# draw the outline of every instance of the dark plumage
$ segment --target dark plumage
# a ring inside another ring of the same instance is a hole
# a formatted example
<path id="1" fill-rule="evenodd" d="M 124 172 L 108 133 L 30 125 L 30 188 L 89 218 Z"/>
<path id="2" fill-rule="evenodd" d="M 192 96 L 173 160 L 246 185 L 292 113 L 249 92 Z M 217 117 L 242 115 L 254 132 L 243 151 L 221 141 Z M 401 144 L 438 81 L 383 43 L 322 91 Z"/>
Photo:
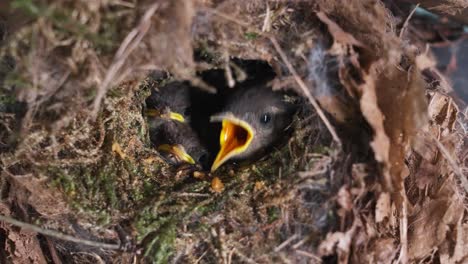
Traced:
<path id="1" fill-rule="evenodd" d="M 146 99 L 147 108 L 146 113 L 149 120 L 150 139 L 157 149 L 170 163 L 175 164 L 185 163 L 194 164 L 199 164 L 205 168 L 210 164 L 209 153 L 200 140 L 197 133 L 193 130 L 190 124 L 191 120 L 191 88 L 186 82 L 171 82 L 157 90 L 153 90 L 151 95 Z"/>
<path id="2" fill-rule="evenodd" d="M 290 123 L 296 106 L 286 100 L 284 93 L 274 92 L 268 87 L 253 84 L 247 87 L 240 84 L 235 88 L 218 87 L 218 94 L 208 94 L 190 86 L 189 82 L 179 82 L 175 81 L 167 84 L 159 89 L 154 91 L 146 101 L 148 108 L 147 112 L 151 119 L 150 126 L 151 141 L 161 152 L 166 153 L 176 162 L 184 161 L 190 163 L 200 163 L 205 169 L 208 163 L 213 171 L 230 159 L 244 159 L 255 158 L 263 154 L 279 140 L 283 137 Z"/>
<path id="3" fill-rule="evenodd" d="M 273 92 L 269 87 L 258 86 L 250 88 L 244 88 L 240 89 L 230 96 L 225 106 L 221 112 L 210 117 L 212 122 L 222 122 L 222 129 L 220 135 L 220 149 L 212 166 L 211 170 L 213 171 L 230 159 L 245 159 L 250 158 L 262 153 L 270 147 L 283 136 L 291 122 L 296 107 L 291 103 L 287 101 L 284 94 L 277 92 Z"/>
<path id="4" fill-rule="evenodd" d="M 190 122 L 191 108 L 190 96 L 191 90 L 190 86 L 184 82 L 174 81 L 176 82 L 171 82 L 164 86 L 156 90 L 152 90 L 151 96 L 146 99 L 147 109 L 147 116 L 156 117 L 175 120 L 181 122 Z"/>
<path id="5" fill-rule="evenodd" d="M 171 163 L 177 165 L 182 163 L 199 164 L 203 167 L 207 167 L 209 160 L 209 153 L 199 140 L 197 135 L 188 124 L 175 121 L 154 118 L 149 121 L 150 135 L 151 142 L 155 145 L 156 149 Z"/>

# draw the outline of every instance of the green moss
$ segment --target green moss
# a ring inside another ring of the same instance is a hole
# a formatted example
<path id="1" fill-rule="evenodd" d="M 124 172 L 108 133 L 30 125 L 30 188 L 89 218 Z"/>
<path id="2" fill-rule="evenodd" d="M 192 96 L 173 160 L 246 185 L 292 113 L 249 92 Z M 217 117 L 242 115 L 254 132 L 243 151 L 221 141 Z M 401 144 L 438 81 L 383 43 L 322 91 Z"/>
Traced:
<path id="1" fill-rule="evenodd" d="M 116 178 L 118 171 L 113 165 L 109 165 L 111 166 L 106 166 L 104 170 L 101 171 L 98 177 L 97 182 L 97 188 L 101 188 L 105 195 L 106 201 L 107 199 L 107 204 L 112 208 L 116 208 L 118 205 L 118 201 L 115 188 L 116 184 Z"/>
<path id="2" fill-rule="evenodd" d="M 211 46 L 207 41 L 203 40 L 199 40 L 196 44 L 197 48 L 195 51 L 195 57 L 200 60 L 207 62 L 213 65 L 219 65 L 223 62 L 222 55 Z"/>
<path id="3" fill-rule="evenodd" d="M 15 87 L 22 88 L 33 87 L 33 86 L 29 79 L 26 79 L 25 76 L 22 75 L 17 72 L 13 71 L 12 72 L 8 72 L 8 73 L 5 78 L 4 82 L 4 86 L 7 87 Z"/>
<path id="4" fill-rule="evenodd" d="M 11 3 L 11 7 L 16 9 L 20 9 L 24 11 L 27 14 L 35 17 L 43 15 L 46 13 L 46 9 L 44 6 L 40 6 L 36 4 L 34 0 L 16 0 L 12 2 Z"/>
<path id="5" fill-rule="evenodd" d="M 1 89 L 0 92 L 0 106 L 5 106 L 14 104 L 18 101 L 16 101 L 16 97 L 14 95 L 6 94 L 1 94 Z"/>
<path id="6" fill-rule="evenodd" d="M 55 167 L 49 167 L 47 171 L 47 174 L 53 176 L 51 177 L 52 179 L 51 184 L 52 186 L 60 189 L 67 195 L 71 197 L 75 196 L 76 192 L 76 186 L 74 181 L 73 176 L 69 175 L 67 172 Z"/>
<path id="7" fill-rule="evenodd" d="M 312 148 L 312 152 L 319 154 L 327 155 L 330 154 L 330 150 L 331 150 L 329 146 L 318 145 L 314 145 L 313 150 Z"/>
<path id="8" fill-rule="evenodd" d="M 76 20 L 72 14 L 76 10 L 73 8 L 69 8 L 66 6 L 51 6 L 37 4 L 37 1 L 31 0 L 14 0 L 11 5 L 13 8 L 21 10 L 31 17 L 36 18 L 42 17 L 48 19 L 53 23 L 54 29 L 56 34 L 59 33 L 64 34 L 63 38 L 73 37 L 74 38 L 85 39 L 94 44 L 97 51 L 106 52 L 112 52 L 118 45 L 120 37 L 121 38 L 118 27 L 118 25 L 123 24 L 118 22 L 119 17 L 113 12 L 103 12 L 104 15 L 101 20 L 100 31 L 96 33 L 90 31 L 87 24 L 83 24 Z"/>
<path id="9" fill-rule="evenodd" d="M 244 37 L 248 40 L 254 40 L 258 38 L 259 36 L 259 34 L 255 32 L 246 32 L 245 34 L 244 32 Z"/>
<path id="10" fill-rule="evenodd" d="M 160 227 L 158 230 L 150 234 L 146 238 L 145 245 L 144 256 L 151 260 L 152 263 L 167 263 L 169 258 L 174 252 L 174 244 L 176 236 L 176 227 L 172 220 L 173 219 L 167 219 Z"/>
<path id="11" fill-rule="evenodd" d="M 268 207 L 267 212 L 268 218 L 268 222 L 271 223 L 272 223 L 280 218 L 281 212 L 280 208 L 273 206 L 272 207 Z"/>

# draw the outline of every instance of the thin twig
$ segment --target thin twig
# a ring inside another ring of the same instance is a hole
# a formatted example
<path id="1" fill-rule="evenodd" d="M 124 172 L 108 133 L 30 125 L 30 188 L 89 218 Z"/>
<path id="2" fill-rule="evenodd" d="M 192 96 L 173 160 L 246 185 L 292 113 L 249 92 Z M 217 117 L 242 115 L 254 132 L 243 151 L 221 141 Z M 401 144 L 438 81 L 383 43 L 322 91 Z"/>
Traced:
<path id="1" fill-rule="evenodd" d="M 111 250 L 120 250 L 121 246 L 117 244 L 110 244 L 82 239 L 53 230 L 45 229 L 38 226 L 23 222 L 10 217 L 4 215 L 0 215 L 0 221 L 1 221 L 23 228 L 51 237 L 62 240 L 76 243 L 88 246 Z"/>
<path id="2" fill-rule="evenodd" d="M 460 180 L 463 187 L 466 193 L 468 193 L 468 180 L 465 175 L 464 175 L 462 170 L 455 160 L 450 154 L 446 148 L 441 144 L 439 140 L 432 136 L 433 139 L 436 143 L 438 148 L 444 157 L 445 157 L 449 164 L 452 168 L 454 172 Z"/>
<path id="3" fill-rule="evenodd" d="M 403 25 L 401 29 L 399 34 L 399 38 L 401 39 L 405 31 L 408 26 L 409 21 L 412 17 L 419 6 L 419 2 L 408 16 Z"/>
<path id="4" fill-rule="evenodd" d="M 218 10 L 211 8 L 202 8 L 200 9 L 210 13 L 211 13 L 222 18 L 226 20 L 250 29 L 252 28 L 254 31 L 258 31 L 254 29 L 249 25 L 250 24 L 238 20 L 232 17 L 227 14 L 218 11 Z M 254 32 L 257 33 L 259 32 Z"/>
<path id="5" fill-rule="evenodd" d="M 305 242 L 308 242 L 306 241 L 310 239 L 307 237 L 304 238 L 292 246 L 292 249 L 297 249 L 302 246 Z"/>
<path id="6" fill-rule="evenodd" d="M 293 76 L 296 82 L 299 86 L 309 101 L 315 109 L 321 120 L 322 120 L 332 136 L 335 142 L 340 146 L 342 145 L 340 140 L 334 128 L 320 107 L 316 100 L 313 96 L 310 90 L 309 90 L 304 82 L 298 74 L 288 59 L 286 55 L 275 38 L 271 36 L 268 37 L 290 72 Z"/>
<path id="7" fill-rule="evenodd" d="M 296 250 L 296 254 L 297 253 L 300 255 L 308 257 L 316 261 L 316 263 L 321 263 L 323 262 L 321 258 L 309 252 L 301 250 Z"/>
<path id="8" fill-rule="evenodd" d="M 298 176 L 301 178 L 313 178 L 317 176 L 321 175 L 327 172 L 328 171 L 328 167 L 327 169 L 326 167 L 322 169 L 317 171 L 304 171 L 298 172 Z"/>
<path id="9" fill-rule="evenodd" d="M 227 81 L 229 89 L 234 87 L 236 82 L 235 81 L 233 77 L 232 71 L 230 65 L 230 60 L 228 52 L 226 51 L 224 55 L 225 65 L 225 74 Z"/>
<path id="10" fill-rule="evenodd" d="M 282 243 L 274 249 L 274 252 L 278 252 L 280 251 L 288 245 L 293 241 L 299 237 L 297 236 L 299 235 L 295 234 L 289 238 Z"/>
<path id="11" fill-rule="evenodd" d="M 212 196 L 210 194 L 200 193 L 190 193 L 184 192 L 182 193 L 176 193 L 175 196 L 182 197 L 208 197 Z"/>
<path id="12" fill-rule="evenodd" d="M 266 2 L 266 12 L 264 22 L 262 28 L 262 32 L 269 32 L 271 27 L 271 14 L 270 8 L 268 2 Z"/>
<path id="13" fill-rule="evenodd" d="M 401 208 L 400 229 L 400 245 L 401 245 L 399 257 L 399 262 L 397 263 L 408 263 L 408 216 L 407 203 L 408 203 L 404 184 L 402 184 L 402 190 L 400 190 L 401 200 Z"/>
<path id="14" fill-rule="evenodd" d="M 126 37 L 121 44 L 114 58 L 114 59 L 107 72 L 104 80 L 102 84 L 100 85 L 93 103 L 93 109 L 92 116 L 94 119 L 99 111 L 101 102 L 107 92 L 107 91 L 128 57 L 139 44 L 147 33 L 151 26 L 151 19 L 154 14 L 158 8 L 160 4 L 155 3 L 147 10 L 140 22 L 138 26 L 131 31 Z"/>
<path id="15" fill-rule="evenodd" d="M 254 260 L 248 257 L 241 252 L 237 249 L 234 248 L 235 252 L 235 253 L 243 262 L 251 264 L 255 264 L 258 263 Z"/>

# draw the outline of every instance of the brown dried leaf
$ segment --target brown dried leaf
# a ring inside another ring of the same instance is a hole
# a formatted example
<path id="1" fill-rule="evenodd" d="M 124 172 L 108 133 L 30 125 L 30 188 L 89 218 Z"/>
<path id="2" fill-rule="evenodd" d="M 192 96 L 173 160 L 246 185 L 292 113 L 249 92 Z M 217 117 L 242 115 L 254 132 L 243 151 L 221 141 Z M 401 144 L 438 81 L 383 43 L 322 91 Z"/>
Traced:
<path id="1" fill-rule="evenodd" d="M 358 227 L 362 225 L 360 221 L 356 219 L 350 229 L 345 232 L 328 233 L 326 238 L 322 241 L 318 248 L 319 255 L 324 256 L 330 255 L 336 252 L 338 255 L 339 263 L 347 263 L 351 248 L 352 243 L 358 229 Z"/>
<path id="2" fill-rule="evenodd" d="M 224 189 L 224 184 L 218 177 L 214 177 L 211 182 L 211 188 L 214 192 L 219 193 L 221 193 Z"/>
<path id="3" fill-rule="evenodd" d="M 468 260 L 468 223 L 463 223 L 463 218 L 460 218 L 455 229 L 455 232 L 453 232 L 454 237 L 452 239 L 448 240 L 446 244 L 451 244 L 441 247 L 440 252 L 440 263 L 466 263 Z M 453 241 L 454 245 L 450 243 Z"/>
<path id="4" fill-rule="evenodd" d="M 48 188 L 43 180 L 30 176 L 9 176 L 11 187 L 10 198 L 18 204 L 30 206 L 36 210 L 41 215 L 50 219 L 56 218 L 68 213 L 69 211 L 64 198 L 62 197 L 60 192 L 53 188 Z"/>
<path id="5" fill-rule="evenodd" d="M 433 143 L 434 142 L 426 137 L 421 133 L 416 137 L 413 144 L 413 148 L 415 152 L 416 152 L 423 158 L 427 161 L 431 162 L 435 162 L 438 156 L 439 151 L 438 150 L 437 146 Z"/>
<path id="6" fill-rule="evenodd" d="M 437 178 L 440 174 L 440 167 L 432 164 L 426 160 L 422 160 L 420 165 L 414 176 L 416 181 L 416 186 L 420 189 L 424 189 L 429 185 L 433 183 L 437 180 Z"/>
<path id="7" fill-rule="evenodd" d="M 443 197 L 439 199 L 426 202 L 419 211 L 409 217 L 408 244 L 408 257 L 411 259 L 421 259 L 427 256 L 435 248 L 446 242 L 447 236 L 450 230 L 456 226 L 463 214 L 463 207 L 456 195 L 447 197 Z"/>
<path id="8" fill-rule="evenodd" d="M 35 232 L 31 232 L 11 225 L 0 221 L 0 233 L 6 235 L 2 238 L 6 240 L 2 244 L 4 248 L 0 248 L 0 251 L 4 251 L 0 256 L 0 258 L 4 256 L 8 258 L 9 263 L 47 263 L 42 252 L 40 245 Z M 6 204 L 0 202 L 0 214 L 10 216 L 10 210 Z"/>
<path id="9" fill-rule="evenodd" d="M 357 87 L 361 96 L 360 99 L 360 106 L 363 115 L 374 131 L 374 138 L 370 144 L 373 150 L 377 161 L 382 163 L 386 166 L 390 166 L 389 165 L 390 140 L 385 131 L 384 124 L 384 116 L 378 105 L 375 82 L 375 78 L 369 74 L 364 74 L 364 83 Z M 385 181 L 386 187 L 392 189 L 393 183 L 387 171 L 384 171 Z"/>
<path id="10" fill-rule="evenodd" d="M 334 39 L 335 42 L 337 42 L 342 45 L 350 45 L 358 47 L 365 47 L 362 43 L 355 39 L 353 35 L 344 31 L 341 27 L 329 18 L 328 17 L 325 13 L 321 12 L 317 12 L 317 17 L 325 24 L 326 24 L 330 33 Z"/>
<path id="11" fill-rule="evenodd" d="M 369 250 L 369 254 L 363 255 L 363 259 L 359 259 L 358 262 L 362 262 L 364 258 L 367 260 L 366 263 L 391 263 L 395 256 L 398 252 L 397 244 L 394 238 L 384 238 L 373 241 L 375 242 L 371 244 L 371 246 Z"/>
<path id="12" fill-rule="evenodd" d="M 4 249 L 9 258 L 12 262 L 10 263 L 47 263 L 43 254 L 38 239 L 37 241 L 36 233 L 23 230 L 19 229 L 18 231 L 14 228 L 3 223 L 0 223 L 0 229 L 3 229 L 6 234 L 6 238 L 7 242 Z"/>
<path id="13" fill-rule="evenodd" d="M 452 98 L 449 97 L 438 92 L 435 92 L 430 100 L 428 108 L 428 112 L 430 120 L 436 124 L 443 126 L 441 127 L 447 128 L 451 131 L 453 130 L 457 117 L 458 110 L 455 103 L 454 103 Z"/>
<path id="14" fill-rule="evenodd" d="M 322 95 L 320 96 L 316 96 L 316 98 L 319 102 L 321 107 L 330 114 L 331 114 L 336 121 L 340 123 L 344 123 L 354 118 L 356 114 L 354 109 L 346 102 L 340 96 L 326 95 Z"/>

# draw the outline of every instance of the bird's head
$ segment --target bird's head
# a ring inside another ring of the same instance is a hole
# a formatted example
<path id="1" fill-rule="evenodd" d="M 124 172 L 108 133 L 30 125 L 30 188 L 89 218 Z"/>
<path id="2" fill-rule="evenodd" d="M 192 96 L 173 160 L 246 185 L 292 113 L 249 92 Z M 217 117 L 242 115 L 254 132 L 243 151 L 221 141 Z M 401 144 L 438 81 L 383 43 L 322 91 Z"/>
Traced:
<path id="1" fill-rule="evenodd" d="M 210 170 L 214 171 L 227 161 L 231 159 L 245 159 L 260 153 L 280 138 L 291 122 L 294 109 L 293 105 L 285 100 L 283 94 L 274 92 L 270 89 L 265 87 L 257 87 L 246 90 L 242 90 L 238 93 L 234 95 L 221 113 L 216 114 L 211 117 L 211 122 L 221 122 L 222 126 L 220 137 L 220 149 Z"/>
<path id="2" fill-rule="evenodd" d="M 156 119 L 151 121 L 149 124 L 150 130 L 150 139 L 155 145 L 160 154 L 170 163 L 174 165 L 186 164 L 199 165 L 205 169 L 208 168 L 210 160 L 210 154 L 203 144 L 200 141 L 196 132 L 192 130 L 189 124 L 179 122 L 171 120 Z"/>
<path id="3" fill-rule="evenodd" d="M 158 89 L 153 89 L 151 95 L 146 100 L 147 107 L 146 114 L 148 117 L 159 118 L 167 120 L 171 120 L 183 123 L 189 123 L 191 114 L 190 99 L 190 87 L 184 82 L 173 81 Z"/>
<path id="4" fill-rule="evenodd" d="M 189 164 L 194 165 L 199 164 L 202 168 L 206 168 L 208 164 L 207 164 L 209 159 L 209 155 L 208 151 L 200 146 L 184 146 L 181 144 L 176 144 L 172 145 L 168 144 L 162 144 L 157 147 L 157 150 L 162 153 L 166 160 L 173 164 Z"/>
<path id="5" fill-rule="evenodd" d="M 167 120 L 171 120 L 183 123 L 185 123 L 187 118 L 182 114 L 177 112 L 172 111 L 168 108 L 163 108 L 165 109 L 147 109 L 145 114 L 149 117 L 156 118 L 161 118 Z"/>

